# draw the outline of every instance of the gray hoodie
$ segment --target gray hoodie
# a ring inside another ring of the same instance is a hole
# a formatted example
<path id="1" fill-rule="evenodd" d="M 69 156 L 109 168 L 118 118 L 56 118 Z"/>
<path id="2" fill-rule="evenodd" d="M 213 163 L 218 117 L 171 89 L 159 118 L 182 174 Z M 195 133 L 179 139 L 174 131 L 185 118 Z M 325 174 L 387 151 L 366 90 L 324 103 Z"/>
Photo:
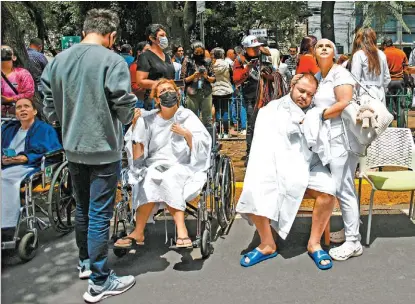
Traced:
<path id="1" fill-rule="evenodd" d="M 68 160 L 72 162 L 93 165 L 112 163 L 120 160 L 123 146 L 123 124 L 129 124 L 133 117 L 136 98 L 131 92 L 130 73 L 126 62 L 122 57 L 100 45 L 80 43 L 73 46 L 60 54 L 46 66 L 41 78 L 44 96 L 44 113 L 49 121 L 59 121 L 62 129 L 63 144 Z"/>

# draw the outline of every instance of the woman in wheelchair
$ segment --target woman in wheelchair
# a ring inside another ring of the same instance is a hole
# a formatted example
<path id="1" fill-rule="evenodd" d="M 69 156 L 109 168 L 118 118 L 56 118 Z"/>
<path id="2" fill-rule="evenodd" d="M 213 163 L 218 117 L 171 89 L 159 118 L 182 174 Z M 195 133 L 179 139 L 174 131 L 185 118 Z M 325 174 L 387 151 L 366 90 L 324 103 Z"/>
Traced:
<path id="1" fill-rule="evenodd" d="M 130 168 L 129 183 L 133 185 L 133 210 L 136 210 L 136 225 L 134 231 L 126 237 L 118 240 L 114 246 L 120 248 L 130 248 L 135 245 L 144 244 L 144 229 L 149 217 L 160 209 L 166 207 L 173 217 L 177 227 L 176 247 L 192 247 L 192 242 L 188 235 L 184 215 L 187 201 L 197 195 L 205 184 L 207 171 L 209 167 L 212 139 L 210 135 L 197 116 L 191 111 L 180 106 L 180 91 L 172 80 L 162 79 L 152 88 L 151 97 L 155 100 L 157 109 L 149 112 L 143 112 L 138 120 L 133 122 L 125 137 Z"/>
<path id="2" fill-rule="evenodd" d="M 17 121 L 11 121 L 2 125 L 1 135 L 2 177 L 1 193 L 2 201 L 2 233 L 5 237 L 14 235 L 14 231 L 17 224 L 20 210 L 20 192 L 21 182 L 28 176 L 40 170 L 40 163 L 44 154 L 51 151 L 57 150 L 63 148 L 59 142 L 57 134 L 53 127 L 42 121 L 35 118 L 37 112 L 32 101 L 28 99 L 21 99 L 16 102 L 16 115 Z"/>

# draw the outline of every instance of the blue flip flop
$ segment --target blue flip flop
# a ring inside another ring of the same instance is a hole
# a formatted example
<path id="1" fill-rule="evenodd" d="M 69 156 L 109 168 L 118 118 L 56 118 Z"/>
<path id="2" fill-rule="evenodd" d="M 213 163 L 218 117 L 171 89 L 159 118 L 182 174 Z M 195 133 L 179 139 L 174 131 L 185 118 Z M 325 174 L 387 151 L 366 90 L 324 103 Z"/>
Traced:
<path id="1" fill-rule="evenodd" d="M 318 250 L 313 253 L 308 252 L 309 256 L 312 258 L 316 265 L 320 270 L 327 270 L 333 267 L 333 263 L 332 259 L 326 251 L 322 250 Z M 322 265 L 319 263 L 324 260 L 330 260 L 330 263 L 326 265 Z"/>
<path id="2" fill-rule="evenodd" d="M 262 253 L 256 248 L 255 249 L 243 255 L 240 261 L 241 266 L 246 267 L 250 267 L 256 264 L 271 258 L 277 257 L 278 253 L 276 250 L 274 253 L 266 255 Z M 247 264 L 245 261 L 246 258 L 249 258 L 249 262 Z"/>

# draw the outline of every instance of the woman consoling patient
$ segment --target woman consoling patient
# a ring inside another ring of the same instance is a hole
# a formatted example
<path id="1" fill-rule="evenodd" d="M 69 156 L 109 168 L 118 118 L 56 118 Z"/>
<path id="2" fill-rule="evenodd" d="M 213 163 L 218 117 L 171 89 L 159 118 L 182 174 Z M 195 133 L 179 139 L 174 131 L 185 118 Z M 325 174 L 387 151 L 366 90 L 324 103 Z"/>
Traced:
<path id="1" fill-rule="evenodd" d="M 322 113 L 322 109 L 311 109 L 311 102 L 318 85 L 317 79 L 311 74 L 301 74 L 292 85 L 289 94 L 277 100 L 271 101 L 267 106 L 260 109 L 257 118 L 250 159 L 245 177 L 243 190 L 236 209 L 241 216 L 254 224 L 258 232 L 261 242 L 257 248 L 243 255 L 240 261 L 241 266 L 249 267 L 263 261 L 277 256 L 277 246 L 274 240 L 271 228 L 272 226 L 283 240 L 288 236 L 305 193 L 315 199 L 310 236 L 307 247 L 307 251 L 318 268 L 322 270 L 331 269 L 332 261 L 329 255 L 321 248 L 320 240 L 331 215 L 335 201 L 336 187 L 327 165 L 330 159 L 328 136 L 328 122 L 323 123 L 324 127 L 320 128 Z M 325 153 L 315 153 L 309 142 L 313 142 L 307 136 L 311 133 L 322 134 L 316 142 L 323 142 L 316 147 L 316 151 L 325 150 Z M 308 127 L 312 128 L 318 132 L 305 132 Z"/>
<path id="2" fill-rule="evenodd" d="M 141 117 L 135 120 L 125 136 L 127 152 L 130 166 L 129 183 L 133 185 L 133 207 L 136 211 L 136 225 L 134 231 L 128 236 L 117 241 L 114 246 L 120 248 L 129 248 L 136 244 L 144 244 L 144 229 L 149 217 L 161 208 L 166 207 L 177 225 L 177 247 L 192 247 L 192 242 L 188 235 L 184 220 L 184 213 L 187 201 L 193 198 L 199 193 L 206 181 L 206 173 L 209 166 L 212 140 L 210 135 L 197 116 L 191 111 L 179 106 L 179 90 L 172 80 L 162 79 L 152 88 L 151 97 L 155 100 L 157 109 L 150 112 L 143 112 Z"/>

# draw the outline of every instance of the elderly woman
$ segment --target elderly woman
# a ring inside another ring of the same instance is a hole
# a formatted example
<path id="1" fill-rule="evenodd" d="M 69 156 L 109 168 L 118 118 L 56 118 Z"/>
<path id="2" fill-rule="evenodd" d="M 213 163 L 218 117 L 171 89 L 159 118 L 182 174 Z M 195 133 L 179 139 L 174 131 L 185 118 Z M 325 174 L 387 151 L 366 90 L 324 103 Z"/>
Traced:
<path id="1" fill-rule="evenodd" d="M 137 244 L 144 244 L 144 229 L 150 215 L 155 213 L 159 208 L 166 207 L 173 217 L 177 227 L 177 247 L 192 247 L 192 242 L 188 236 L 184 220 L 184 213 L 187 200 L 194 197 L 200 191 L 204 184 L 209 163 L 211 148 L 211 137 L 196 115 L 190 110 L 184 108 L 179 105 L 179 90 L 172 80 L 162 79 L 152 88 L 151 97 L 155 100 L 158 110 L 154 110 L 149 114 L 138 119 L 126 134 L 127 150 L 130 163 L 130 170 L 129 180 L 133 187 L 133 207 L 136 211 L 136 226 L 134 230 L 129 236 L 119 240 L 115 243 L 115 247 L 124 248 L 129 248 Z"/>
<path id="2" fill-rule="evenodd" d="M 216 80 L 212 85 L 213 89 L 212 95 L 216 114 L 216 120 L 221 121 L 223 126 L 223 138 L 229 138 L 229 128 L 228 101 L 231 99 L 233 91 L 232 80 L 232 68 L 226 60 L 225 62 L 225 53 L 223 49 L 219 48 L 212 49 L 214 59 L 213 70 L 215 74 Z M 222 134 L 221 130 L 219 130 L 220 125 L 218 122 L 217 126 L 218 134 Z"/>
<path id="3" fill-rule="evenodd" d="M 14 230 L 18 220 L 20 205 L 20 189 L 21 183 L 25 177 L 36 172 L 40 169 L 40 162 L 44 154 L 62 148 L 59 142 L 57 134 L 53 127 L 44 122 L 40 121 L 35 118 L 37 111 L 34 107 L 33 102 L 27 99 L 21 99 L 16 102 L 16 116 L 19 121 L 12 121 L 3 125 L 1 130 L 2 162 L 2 184 L 1 188 L 2 206 L 2 228 L 10 228 Z"/>
<path id="4" fill-rule="evenodd" d="M 340 204 L 344 225 L 346 242 L 342 245 L 336 248 L 331 249 L 329 253 L 333 259 L 342 261 L 354 256 L 360 256 L 363 252 L 363 248 L 360 242 L 359 225 L 359 212 L 354 182 L 354 177 L 359 157 L 348 151 L 344 136 L 345 130 L 340 116 L 342 112 L 349 104 L 352 98 L 355 81 L 349 72 L 343 67 L 334 63 L 335 53 L 335 48 L 334 43 L 327 39 L 320 39 L 315 46 L 315 53 L 318 64 L 321 71 L 321 78 L 317 92 L 316 91 L 314 102 L 317 107 L 324 108 L 323 115 L 323 119 L 331 119 L 330 142 L 331 155 L 330 170 L 336 185 L 336 195 Z"/>

